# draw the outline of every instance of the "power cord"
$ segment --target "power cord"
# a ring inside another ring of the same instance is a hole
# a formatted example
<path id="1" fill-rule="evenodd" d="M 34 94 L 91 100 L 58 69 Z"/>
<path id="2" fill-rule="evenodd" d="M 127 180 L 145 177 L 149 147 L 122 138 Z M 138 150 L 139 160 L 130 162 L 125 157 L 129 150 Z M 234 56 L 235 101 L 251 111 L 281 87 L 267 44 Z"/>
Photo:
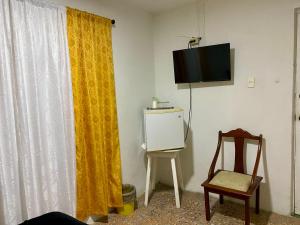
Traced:
<path id="1" fill-rule="evenodd" d="M 187 128 L 184 140 L 185 144 L 188 136 L 188 135 L 191 125 L 192 109 L 192 92 L 191 83 L 189 83 L 189 108 L 188 121 Z M 188 49 L 192 49 L 192 45 L 195 44 L 195 39 L 191 39 L 188 43 Z M 201 40 L 201 36 L 200 38 L 199 36 L 197 44 L 199 47 L 199 41 Z"/>
<path id="2" fill-rule="evenodd" d="M 184 141 L 186 144 L 186 142 L 188 135 L 191 125 L 192 108 L 192 92 L 191 83 L 189 83 L 190 94 L 189 99 L 190 97 L 189 106 L 189 110 L 188 123 L 186 132 Z"/>
<path id="3" fill-rule="evenodd" d="M 188 120 L 187 129 L 185 135 L 184 141 L 186 144 L 186 142 L 188 135 L 191 124 L 191 120 L 192 108 L 192 96 L 191 83 L 189 83 L 189 87 L 190 91 L 189 93 L 190 93 L 189 97 L 190 101 L 189 102 L 189 109 Z M 189 41 L 188 44 L 188 49 L 191 49 L 192 48 L 191 43 L 192 45 L 192 41 Z"/>

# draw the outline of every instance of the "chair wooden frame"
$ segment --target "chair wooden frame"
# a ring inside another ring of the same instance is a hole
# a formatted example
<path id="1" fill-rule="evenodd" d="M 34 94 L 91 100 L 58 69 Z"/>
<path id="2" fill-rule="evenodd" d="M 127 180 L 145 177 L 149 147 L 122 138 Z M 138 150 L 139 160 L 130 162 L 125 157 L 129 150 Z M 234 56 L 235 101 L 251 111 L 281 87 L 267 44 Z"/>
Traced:
<path id="1" fill-rule="evenodd" d="M 260 201 L 259 203 L 260 193 L 260 183 L 263 178 L 257 175 L 258 168 L 261 154 L 262 142 L 262 135 L 255 136 L 246 131 L 239 128 L 240 129 L 232 130 L 226 133 L 222 133 L 222 131 L 219 131 L 217 148 L 208 174 L 208 179 L 201 184 L 204 188 L 205 202 L 206 220 L 209 221 L 211 218 L 210 213 L 209 196 L 209 192 L 219 194 L 220 198 L 219 197 L 220 204 L 223 204 L 224 199 L 223 198 L 224 195 L 239 199 L 245 201 L 245 225 L 250 225 L 250 196 L 251 198 L 256 191 L 256 201 L 255 210 L 256 214 L 259 214 L 259 209 Z M 236 190 L 210 184 L 209 184 L 213 177 L 222 170 L 217 170 L 215 173 L 215 168 L 219 155 L 223 137 L 227 137 L 234 138 L 235 148 L 235 153 L 234 172 L 245 174 L 244 163 L 244 147 L 245 139 L 253 140 L 258 141 L 258 148 L 254 167 L 249 188 L 246 192 Z"/>

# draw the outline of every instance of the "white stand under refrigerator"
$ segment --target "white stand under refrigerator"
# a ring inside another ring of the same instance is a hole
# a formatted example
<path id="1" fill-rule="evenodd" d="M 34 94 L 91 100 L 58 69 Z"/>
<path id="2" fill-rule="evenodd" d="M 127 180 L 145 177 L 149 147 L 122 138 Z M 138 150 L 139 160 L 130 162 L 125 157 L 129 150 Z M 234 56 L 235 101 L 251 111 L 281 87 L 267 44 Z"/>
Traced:
<path id="1" fill-rule="evenodd" d="M 178 208 L 180 208 L 179 192 L 178 186 L 178 176 L 180 183 L 181 189 L 183 189 L 183 184 L 181 168 L 179 155 L 180 151 L 184 149 L 184 133 L 183 110 L 178 108 L 173 109 L 166 109 L 144 110 L 144 123 L 145 145 L 147 152 L 147 156 L 148 160 L 147 165 L 146 186 L 145 195 L 145 206 L 149 205 L 148 204 L 148 200 L 150 187 L 150 180 L 152 184 L 151 187 L 152 191 L 155 187 L 156 167 L 156 163 L 155 158 L 159 157 L 166 158 L 170 159 L 172 171 L 174 187 L 176 206 Z M 151 178 L 151 174 L 152 163 L 153 163 L 152 180 Z"/>

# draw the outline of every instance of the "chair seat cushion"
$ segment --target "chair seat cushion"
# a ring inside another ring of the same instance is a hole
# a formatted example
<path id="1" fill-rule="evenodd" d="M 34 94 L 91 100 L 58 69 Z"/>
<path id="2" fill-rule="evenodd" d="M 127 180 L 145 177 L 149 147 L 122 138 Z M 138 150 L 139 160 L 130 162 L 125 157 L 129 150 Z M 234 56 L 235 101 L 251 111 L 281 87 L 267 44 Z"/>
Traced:
<path id="1" fill-rule="evenodd" d="M 233 172 L 231 171 L 221 171 L 217 173 L 209 183 L 209 184 L 218 186 L 222 187 L 236 190 L 244 192 L 248 192 L 247 191 L 250 185 L 252 176 L 240 173 Z"/>

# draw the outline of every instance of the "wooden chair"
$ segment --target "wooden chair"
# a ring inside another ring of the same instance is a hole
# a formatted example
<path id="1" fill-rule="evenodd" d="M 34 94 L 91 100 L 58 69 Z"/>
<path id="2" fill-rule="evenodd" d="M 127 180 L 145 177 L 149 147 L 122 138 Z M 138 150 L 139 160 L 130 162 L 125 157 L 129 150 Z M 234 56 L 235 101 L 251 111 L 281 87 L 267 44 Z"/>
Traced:
<path id="1" fill-rule="evenodd" d="M 245 225 L 250 225 L 250 198 L 256 190 L 256 204 L 255 211 L 257 215 L 259 212 L 259 207 L 260 183 L 263 178 L 259 176 L 257 176 L 257 172 L 261 154 L 262 140 L 262 135 L 255 136 L 241 129 L 237 129 L 225 133 L 219 132 L 217 149 L 212 162 L 208 175 L 208 179 L 201 184 L 204 188 L 205 200 L 206 220 L 208 221 L 211 219 L 210 215 L 209 192 L 215 193 L 220 195 L 219 202 L 223 205 L 223 195 L 229 196 L 235 198 L 245 201 Z M 223 137 L 229 137 L 234 139 L 235 147 L 235 152 L 234 171 L 218 170 L 215 173 L 215 168 L 217 160 L 219 155 Z M 254 140 L 258 142 L 258 147 L 256 159 L 252 175 L 245 174 L 244 163 L 244 145 L 245 139 Z"/>

